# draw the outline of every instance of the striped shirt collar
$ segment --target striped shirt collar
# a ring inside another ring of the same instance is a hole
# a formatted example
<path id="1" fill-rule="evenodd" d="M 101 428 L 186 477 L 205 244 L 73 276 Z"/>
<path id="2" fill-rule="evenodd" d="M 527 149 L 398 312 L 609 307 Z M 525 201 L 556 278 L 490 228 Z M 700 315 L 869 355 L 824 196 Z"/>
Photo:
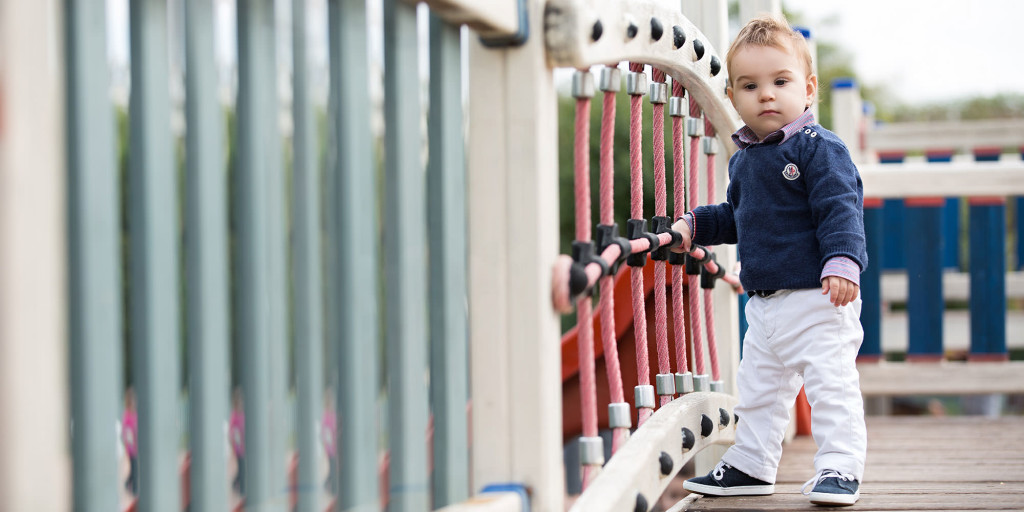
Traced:
<path id="1" fill-rule="evenodd" d="M 786 141 L 804 127 L 815 122 L 815 119 L 811 109 L 808 108 L 796 119 L 790 123 L 766 136 L 763 141 L 758 141 L 757 137 L 751 129 L 745 125 L 732 135 L 732 139 L 737 145 L 741 149 L 757 144 L 782 143 Z"/>

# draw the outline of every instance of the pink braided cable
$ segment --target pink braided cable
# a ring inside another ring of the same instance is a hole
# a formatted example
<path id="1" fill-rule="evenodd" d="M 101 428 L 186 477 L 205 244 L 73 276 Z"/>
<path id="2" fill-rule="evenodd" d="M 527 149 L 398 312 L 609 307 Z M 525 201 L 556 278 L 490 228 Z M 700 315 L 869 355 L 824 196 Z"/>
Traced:
<path id="1" fill-rule="evenodd" d="M 643 191 L 642 168 L 642 115 L 641 96 L 633 94 L 630 98 L 630 187 L 631 206 L 630 213 L 632 219 L 643 219 Z"/>
<path id="2" fill-rule="evenodd" d="M 590 201 L 589 160 L 589 146 L 590 142 L 589 131 L 590 109 L 590 98 L 577 98 L 575 117 L 574 161 L 575 185 L 574 191 L 575 197 L 575 233 L 577 241 L 587 241 L 591 240 L 590 215 L 591 208 Z"/>
<path id="3" fill-rule="evenodd" d="M 578 301 L 578 352 L 579 356 L 583 437 L 598 437 L 596 374 L 594 359 L 592 308 L 590 296 L 585 294 Z M 589 142 L 590 98 L 577 98 L 576 107 L 575 128 L 574 167 L 576 215 L 576 240 L 581 241 L 589 241 L 591 237 L 590 226 Z M 584 489 L 587 482 L 584 478 Z M 584 469 L 584 475 L 589 473 Z"/>
<path id="4" fill-rule="evenodd" d="M 716 381 L 720 380 L 720 371 L 717 347 L 715 339 L 714 320 L 714 304 L 712 298 L 712 290 L 709 289 L 704 292 L 705 318 L 708 345 L 712 374 L 712 379 Z M 707 195 L 709 204 L 716 201 L 716 154 L 709 154 L 707 157 Z M 708 137 L 715 137 L 715 132 L 714 128 L 709 119 L 705 119 L 705 132 Z"/>
<path id="5" fill-rule="evenodd" d="M 614 222 L 614 162 L 613 157 L 616 110 L 616 95 L 614 91 L 606 91 L 604 95 L 600 135 L 600 223 L 609 225 Z"/>
<path id="6" fill-rule="evenodd" d="M 705 375 L 703 342 L 701 335 L 701 321 L 696 311 L 700 311 L 699 276 L 691 275 L 688 280 L 688 300 L 691 311 L 691 323 L 693 336 L 694 364 L 697 375 Z M 698 205 L 699 136 L 690 136 L 689 170 L 689 205 L 691 209 Z M 696 101 L 691 97 L 689 103 L 691 117 L 700 117 L 700 108 Z"/>
<path id="7" fill-rule="evenodd" d="M 688 371 L 686 352 L 686 328 L 685 311 L 683 301 L 683 268 L 675 264 L 672 268 L 672 293 L 673 309 L 674 343 L 676 355 L 676 368 L 678 373 L 684 373 Z M 683 128 L 682 117 L 672 117 L 673 161 L 673 214 L 678 217 L 685 212 L 685 193 L 683 143 Z M 683 90 L 681 84 L 677 81 L 673 81 L 673 96 L 683 97 Z"/>
<path id="8" fill-rule="evenodd" d="M 655 334 L 658 357 L 659 374 L 666 374 L 671 373 L 671 366 L 667 334 L 666 272 L 666 261 L 654 261 L 655 279 Z M 653 155 L 654 169 L 655 204 L 655 216 L 666 216 L 667 201 L 664 136 L 664 104 L 654 103 L 652 107 Z M 653 78 L 654 83 L 663 83 L 665 79 L 665 73 L 654 67 Z M 667 395 L 661 395 L 661 406 L 671 401 L 672 397 Z"/>
<path id="9" fill-rule="evenodd" d="M 642 112 L 640 95 L 630 95 L 630 147 L 631 219 L 643 219 L 642 143 Z M 650 385 L 644 288 L 642 267 L 631 267 L 632 303 L 637 364 L 638 385 Z M 638 415 L 638 427 L 650 416 L 645 413 L 646 408 L 641 408 Z M 630 71 L 643 72 L 643 65 L 639 63 L 630 63 Z"/>
<path id="10" fill-rule="evenodd" d="M 616 95 L 614 91 L 605 91 L 603 98 L 603 105 L 600 135 L 600 218 L 602 224 L 609 225 L 614 222 L 614 138 L 616 110 Z M 624 403 L 624 394 L 621 370 L 617 349 L 614 309 L 613 276 L 606 276 L 600 280 L 600 312 L 602 331 L 602 342 L 611 403 Z M 627 438 L 628 428 L 613 428 L 612 453 L 614 454 Z"/>

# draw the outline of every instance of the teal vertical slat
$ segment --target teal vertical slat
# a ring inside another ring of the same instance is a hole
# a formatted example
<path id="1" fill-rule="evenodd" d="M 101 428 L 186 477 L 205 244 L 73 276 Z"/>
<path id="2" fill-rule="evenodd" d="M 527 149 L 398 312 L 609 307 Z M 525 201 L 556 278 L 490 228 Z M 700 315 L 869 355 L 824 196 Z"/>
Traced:
<path id="1" fill-rule="evenodd" d="M 321 512 L 319 501 L 321 493 L 317 472 L 320 450 L 317 433 L 323 381 L 321 361 L 323 346 L 320 227 L 320 191 L 316 161 L 316 141 L 308 83 L 308 76 L 306 0 L 293 0 L 292 7 L 293 76 L 293 197 L 292 201 L 294 240 L 292 246 L 293 298 L 297 409 L 296 433 L 298 457 L 298 512 Z"/>
<path id="2" fill-rule="evenodd" d="M 390 463 L 389 480 L 390 510 L 400 512 L 423 511 L 429 509 L 429 491 L 425 437 L 428 419 L 426 301 L 425 174 L 421 164 L 422 140 L 420 131 L 421 113 L 419 81 L 418 77 L 416 7 L 399 0 L 386 0 L 384 4 L 385 120 L 384 254 L 385 274 L 386 328 Z"/>
<path id="3" fill-rule="evenodd" d="M 463 137 L 462 84 L 460 40 L 460 26 L 447 24 L 435 15 L 430 16 L 430 96 L 428 128 L 430 146 L 427 175 L 428 211 L 430 322 L 430 387 L 434 424 L 433 447 L 433 509 L 466 500 L 469 496 L 467 403 L 468 397 L 468 322 L 466 306 L 467 296 L 465 153 Z"/>
<path id="4" fill-rule="evenodd" d="M 217 84 L 214 57 L 214 14 L 212 0 L 187 0 L 185 5 L 186 99 L 186 218 L 187 328 L 189 371 L 191 469 L 191 510 L 198 512 L 227 510 L 228 506 L 227 490 L 224 484 L 227 478 L 224 425 L 228 417 L 230 312 L 229 308 L 228 209 L 227 175 L 224 163 L 224 130 L 220 105 L 217 99 Z"/>
<path id="5" fill-rule="evenodd" d="M 245 441 L 246 508 L 254 510 L 283 510 L 288 500 L 284 452 L 286 406 L 283 369 L 287 358 L 284 321 L 287 295 L 282 285 L 284 272 L 283 207 L 284 184 L 277 117 L 279 113 L 276 80 L 273 0 L 247 0 L 237 2 L 238 23 L 239 85 L 237 104 L 237 124 L 238 163 L 235 187 L 236 249 L 237 333 L 242 355 L 242 377 L 246 423 Z"/>
<path id="6" fill-rule="evenodd" d="M 109 98 L 106 44 L 105 5 L 104 0 L 66 0 L 64 4 L 66 67 L 68 208 L 68 248 L 71 426 L 74 511 L 106 511 L 119 510 L 117 444 L 114 422 L 120 415 L 119 398 L 122 385 L 122 290 L 120 232 L 120 199 L 114 141 L 114 114 Z"/>
<path id="7" fill-rule="evenodd" d="M 138 398 L 139 509 L 149 511 L 180 511 L 179 449 L 180 439 L 179 417 L 180 335 L 178 191 L 170 126 L 170 106 L 166 3 L 161 0 L 132 0 L 130 7 L 131 70 L 129 179 L 131 191 L 129 221 L 131 282 L 129 296 L 133 358 L 132 374 Z"/>
<path id="8" fill-rule="evenodd" d="M 333 335 L 337 351 L 337 391 L 339 422 L 339 465 L 338 510 L 363 512 L 375 512 L 380 509 L 377 473 L 378 433 L 377 419 L 379 327 L 380 317 L 379 292 L 379 225 L 377 211 L 378 179 L 372 151 L 367 45 L 367 15 L 365 2 L 361 0 L 328 0 L 329 16 L 332 144 L 333 222 L 334 255 L 330 263 L 336 291 L 335 308 L 330 315 L 338 319 Z"/>

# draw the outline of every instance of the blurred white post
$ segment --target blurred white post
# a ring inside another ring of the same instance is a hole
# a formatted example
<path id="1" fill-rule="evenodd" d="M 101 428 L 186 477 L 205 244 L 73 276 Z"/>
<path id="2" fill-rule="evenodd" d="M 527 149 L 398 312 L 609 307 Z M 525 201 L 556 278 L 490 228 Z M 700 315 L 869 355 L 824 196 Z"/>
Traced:
<path id="1" fill-rule="evenodd" d="M 781 0 L 739 0 L 739 20 L 741 26 L 753 18 L 763 14 L 780 15 L 782 14 Z"/>
<path id="2" fill-rule="evenodd" d="M 552 73 L 547 65 L 543 29 L 544 1 L 528 0 L 529 37 L 521 47 L 487 48 L 474 33 L 469 39 L 468 191 L 470 342 L 472 405 L 472 489 L 475 493 L 488 484 L 515 482 L 530 488 L 531 509 L 540 512 L 562 512 L 565 489 L 562 456 L 560 348 L 559 323 L 551 302 L 551 270 L 558 254 L 558 232 L 557 105 Z"/>
<path id="3" fill-rule="evenodd" d="M 816 75 L 818 74 L 817 57 L 817 48 L 816 41 L 810 28 L 799 26 L 795 26 L 794 29 L 802 34 L 805 40 L 811 57 L 811 73 Z M 819 101 L 817 98 L 811 106 L 811 109 L 816 121 L 820 123 L 819 108 Z M 822 84 L 819 83 L 818 99 L 820 99 L 820 88 Z"/>
<path id="4" fill-rule="evenodd" d="M 720 282 L 713 292 L 715 332 L 721 378 L 724 384 L 724 392 L 736 395 L 735 375 L 739 362 L 739 313 L 736 293 L 728 286 Z M 725 67 L 725 58 L 730 42 L 728 30 L 728 6 L 726 0 L 682 1 L 684 15 L 694 23 L 706 37 Z M 707 174 L 702 172 L 698 184 L 702 203 L 719 203 L 725 201 L 728 178 L 728 156 L 721 148 L 720 142 L 716 141 L 720 148 L 716 157 L 715 198 L 706 198 Z M 704 474 L 711 470 L 721 457 L 727 447 L 719 445 L 713 445 L 697 454 L 694 459 L 697 474 Z M 722 245 L 714 248 L 718 261 L 728 272 L 736 266 L 736 245 Z M 701 169 L 706 169 L 706 155 L 700 154 Z"/>
<path id="5" fill-rule="evenodd" d="M 832 125 L 830 129 L 840 137 L 847 146 L 854 162 L 859 165 L 865 163 L 860 141 L 861 118 L 863 114 L 863 106 L 858 85 L 855 79 L 849 78 L 834 79 L 831 85 L 832 89 Z"/>
<path id="6" fill-rule="evenodd" d="M 61 3 L 57 0 L 0 2 L 0 510 L 70 510 L 70 459 L 66 356 L 64 179 L 62 26 Z M 110 418 L 112 438 L 115 418 Z"/>

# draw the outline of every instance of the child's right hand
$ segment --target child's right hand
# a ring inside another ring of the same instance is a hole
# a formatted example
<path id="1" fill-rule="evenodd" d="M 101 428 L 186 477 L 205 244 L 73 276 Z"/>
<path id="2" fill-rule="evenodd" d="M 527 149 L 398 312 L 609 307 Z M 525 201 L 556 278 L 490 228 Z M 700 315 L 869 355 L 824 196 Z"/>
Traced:
<path id="1" fill-rule="evenodd" d="M 671 251 L 679 253 L 689 253 L 691 248 L 691 241 L 692 235 L 689 226 L 685 220 L 679 219 L 672 225 L 671 229 L 678 232 L 682 235 L 682 240 L 681 244 L 675 247 L 671 248 Z"/>

